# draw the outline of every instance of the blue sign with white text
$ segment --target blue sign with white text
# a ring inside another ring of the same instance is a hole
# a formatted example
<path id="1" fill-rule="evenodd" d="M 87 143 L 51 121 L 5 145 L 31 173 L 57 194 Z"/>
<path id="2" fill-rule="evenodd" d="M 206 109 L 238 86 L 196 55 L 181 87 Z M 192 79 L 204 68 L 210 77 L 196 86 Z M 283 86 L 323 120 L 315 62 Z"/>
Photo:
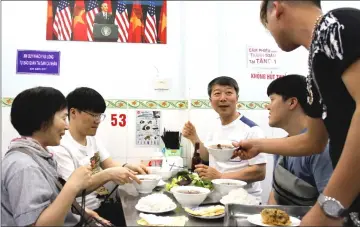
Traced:
<path id="1" fill-rule="evenodd" d="M 16 72 L 17 74 L 21 73 L 42 74 L 46 74 L 59 75 L 60 71 L 60 51 L 48 51 L 28 50 L 17 50 L 17 63 Z"/>

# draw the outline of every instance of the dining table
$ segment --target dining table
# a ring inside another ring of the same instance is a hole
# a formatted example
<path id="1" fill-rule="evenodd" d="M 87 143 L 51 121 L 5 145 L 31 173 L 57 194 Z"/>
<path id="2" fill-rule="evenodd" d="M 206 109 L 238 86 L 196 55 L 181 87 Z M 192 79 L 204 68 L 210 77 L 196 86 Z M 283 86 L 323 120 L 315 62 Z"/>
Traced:
<path id="1" fill-rule="evenodd" d="M 187 214 L 182 207 L 171 193 L 164 190 L 164 188 L 155 188 L 152 193 L 163 193 L 173 200 L 177 207 L 175 210 L 166 213 L 156 214 L 154 215 L 163 216 L 168 216 L 172 217 L 177 216 L 185 216 L 189 219 L 184 226 L 223 226 L 224 222 L 224 218 L 210 219 L 204 219 L 193 217 Z M 139 217 L 140 212 L 135 209 L 135 207 L 138 202 L 142 197 L 150 195 L 151 194 L 139 194 L 137 195 L 131 194 L 124 190 L 120 190 L 120 197 L 125 218 L 127 226 L 139 226 L 137 223 L 138 220 L 142 218 Z M 214 204 L 220 202 L 209 195 L 202 204 Z"/>
<path id="2" fill-rule="evenodd" d="M 256 226 L 246 220 L 249 215 L 260 213 L 263 208 L 276 208 L 285 210 L 292 216 L 294 216 L 300 219 L 306 214 L 311 207 L 293 206 L 262 205 L 254 206 L 234 204 L 225 205 L 225 216 L 221 218 L 211 219 L 206 219 L 195 217 L 188 215 L 172 194 L 163 188 L 155 188 L 152 193 L 163 193 L 169 196 L 177 206 L 175 210 L 166 213 L 156 214 L 154 215 L 163 216 L 168 216 L 172 217 L 177 216 L 185 216 L 189 219 L 184 226 Z M 140 194 L 134 195 L 134 193 L 129 193 L 125 190 L 119 189 L 119 194 L 127 226 L 138 226 L 137 221 L 141 219 L 139 215 L 141 212 L 136 210 L 135 206 L 142 197 L 150 195 L 151 194 Z M 210 205 L 220 204 L 219 201 L 221 197 L 209 195 L 201 205 Z"/>

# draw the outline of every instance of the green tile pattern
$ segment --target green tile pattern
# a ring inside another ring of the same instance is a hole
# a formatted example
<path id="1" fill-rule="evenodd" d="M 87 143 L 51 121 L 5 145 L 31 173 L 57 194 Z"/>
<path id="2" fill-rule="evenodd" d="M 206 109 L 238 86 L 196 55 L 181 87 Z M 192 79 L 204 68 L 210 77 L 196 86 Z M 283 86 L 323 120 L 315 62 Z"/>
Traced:
<path id="1" fill-rule="evenodd" d="M 266 101 L 239 101 L 237 104 L 237 109 L 242 110 L 262 110 L 266 109 L 266 105 L 267 105 L 270 103 Z M 192 99 L 191 102 L 191 108 L 194 109 L 210 109 L 212 108 L 209 100 L 207 99 Z"/>
<path id="2" fill-rule="evenodd" d="M 12 105 L 13 99 L 14 98 L 2 98 L 2 107 L 10 107 Z"/>
<path id="3" fill-rule="evenodd" d="M 107 108 L 128 109 L 174 109 L 183 110 L 188 109 L 188 100 L 136 100 L 114 99 L 107 99 L 106 104 Z M 262 110 L 266 109 L 266 105 L 270 103 L 266 101 L 239 101 L 237 105 L 237 109 L 242 110 Z M 208 99 L 191 99 L 190 102 L 191 103 L 190 108 L 193 109 L 212 109 L 211 105 Z M 10 107 L 13 101 L 13 98 L 7 97 L 2 97 L 2 107 Z"/>

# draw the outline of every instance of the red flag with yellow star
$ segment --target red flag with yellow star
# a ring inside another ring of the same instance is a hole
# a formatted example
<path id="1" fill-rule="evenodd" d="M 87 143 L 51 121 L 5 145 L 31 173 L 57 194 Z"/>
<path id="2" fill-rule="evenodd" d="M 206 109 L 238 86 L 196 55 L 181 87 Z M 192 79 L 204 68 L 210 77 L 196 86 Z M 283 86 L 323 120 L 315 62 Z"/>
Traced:
<path id="1" fill-rule="evenodd" d="M 163 3 L 161 10 L 159 23 L 158 30 L 158 36 L 160 43 L 165 44 L 167 43 L 167 11 L 166 0 L 164 0 Z"/>
<path id="2" fill-rule="evenodd" d="M 73 22 L 73 40 L 76 41 L 88 41 L 87 32 L 87 27 L 86 20 L 85 15 L 86 17 L 85 9 L 85 5 L 84 0 L 76 0 L 74 5 Z"/>
<path id="3" fill-rule="evenodd" d="M 46 40 L 52 40 L 53 38 L 53 13 L 52 0 L 48 0 L 47 18 L 47 23 L 46 36 Z"/>
<path id="4" fill-rule="evenodd" d="M 142 9 L 141 5 L 139 1 L 134 1 L 131 14 L 130 23 L 128 33 L 128 42 L 136 43 L 140 43 L 142 42 L 144 27 L 142 20 L 143 22 L 143 16 Z"/>

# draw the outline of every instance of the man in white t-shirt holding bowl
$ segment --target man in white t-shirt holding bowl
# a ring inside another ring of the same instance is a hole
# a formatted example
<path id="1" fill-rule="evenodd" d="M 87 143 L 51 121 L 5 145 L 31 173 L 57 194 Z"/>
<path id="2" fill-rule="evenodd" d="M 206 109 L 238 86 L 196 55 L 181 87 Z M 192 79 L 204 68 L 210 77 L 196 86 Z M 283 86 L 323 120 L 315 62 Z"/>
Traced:
<path id="1" fill-rule="evenodd" d="M 208 84 L 208 93 L 210 102 L 213 109 L 219 114 L 219 118 L 214 120 L 214 125 L 209 131 L 206 141 L 214 141 L 225 140 L 229 141 L 236 140 L 240 138 L 263 138 L 264 134 L 261 128 L 255 123 L 236 110 L 239 94 L 239 88 L 236 80 L 230 77 L 221 76 L 214 79 Z M 266 156 L 260 154 L 253 158 L 248 160 L 241 160 L 238 158 L 234 158 L 227 161 L 221 161 L 217 160 L 210 154 L 197 134 L 195 127 L 191 122 L 187 122 L 184 126 L 182 133 L 184 137 L 188 139 L 194 144 L 200 142 L 200 148 L 199 150 L 201 159 L 205 162 L 209 162 L 209 165 L 200 164 L 196 166 L 195 172 L 197 172 L 202 179 L 212 180 L 215 179 L 233 179 L 248 182 L 245 188 L 249 194 L 254 195 L 260 202 L 262 190 L 259 182 L 265 179 L 266 171 Z"/>

